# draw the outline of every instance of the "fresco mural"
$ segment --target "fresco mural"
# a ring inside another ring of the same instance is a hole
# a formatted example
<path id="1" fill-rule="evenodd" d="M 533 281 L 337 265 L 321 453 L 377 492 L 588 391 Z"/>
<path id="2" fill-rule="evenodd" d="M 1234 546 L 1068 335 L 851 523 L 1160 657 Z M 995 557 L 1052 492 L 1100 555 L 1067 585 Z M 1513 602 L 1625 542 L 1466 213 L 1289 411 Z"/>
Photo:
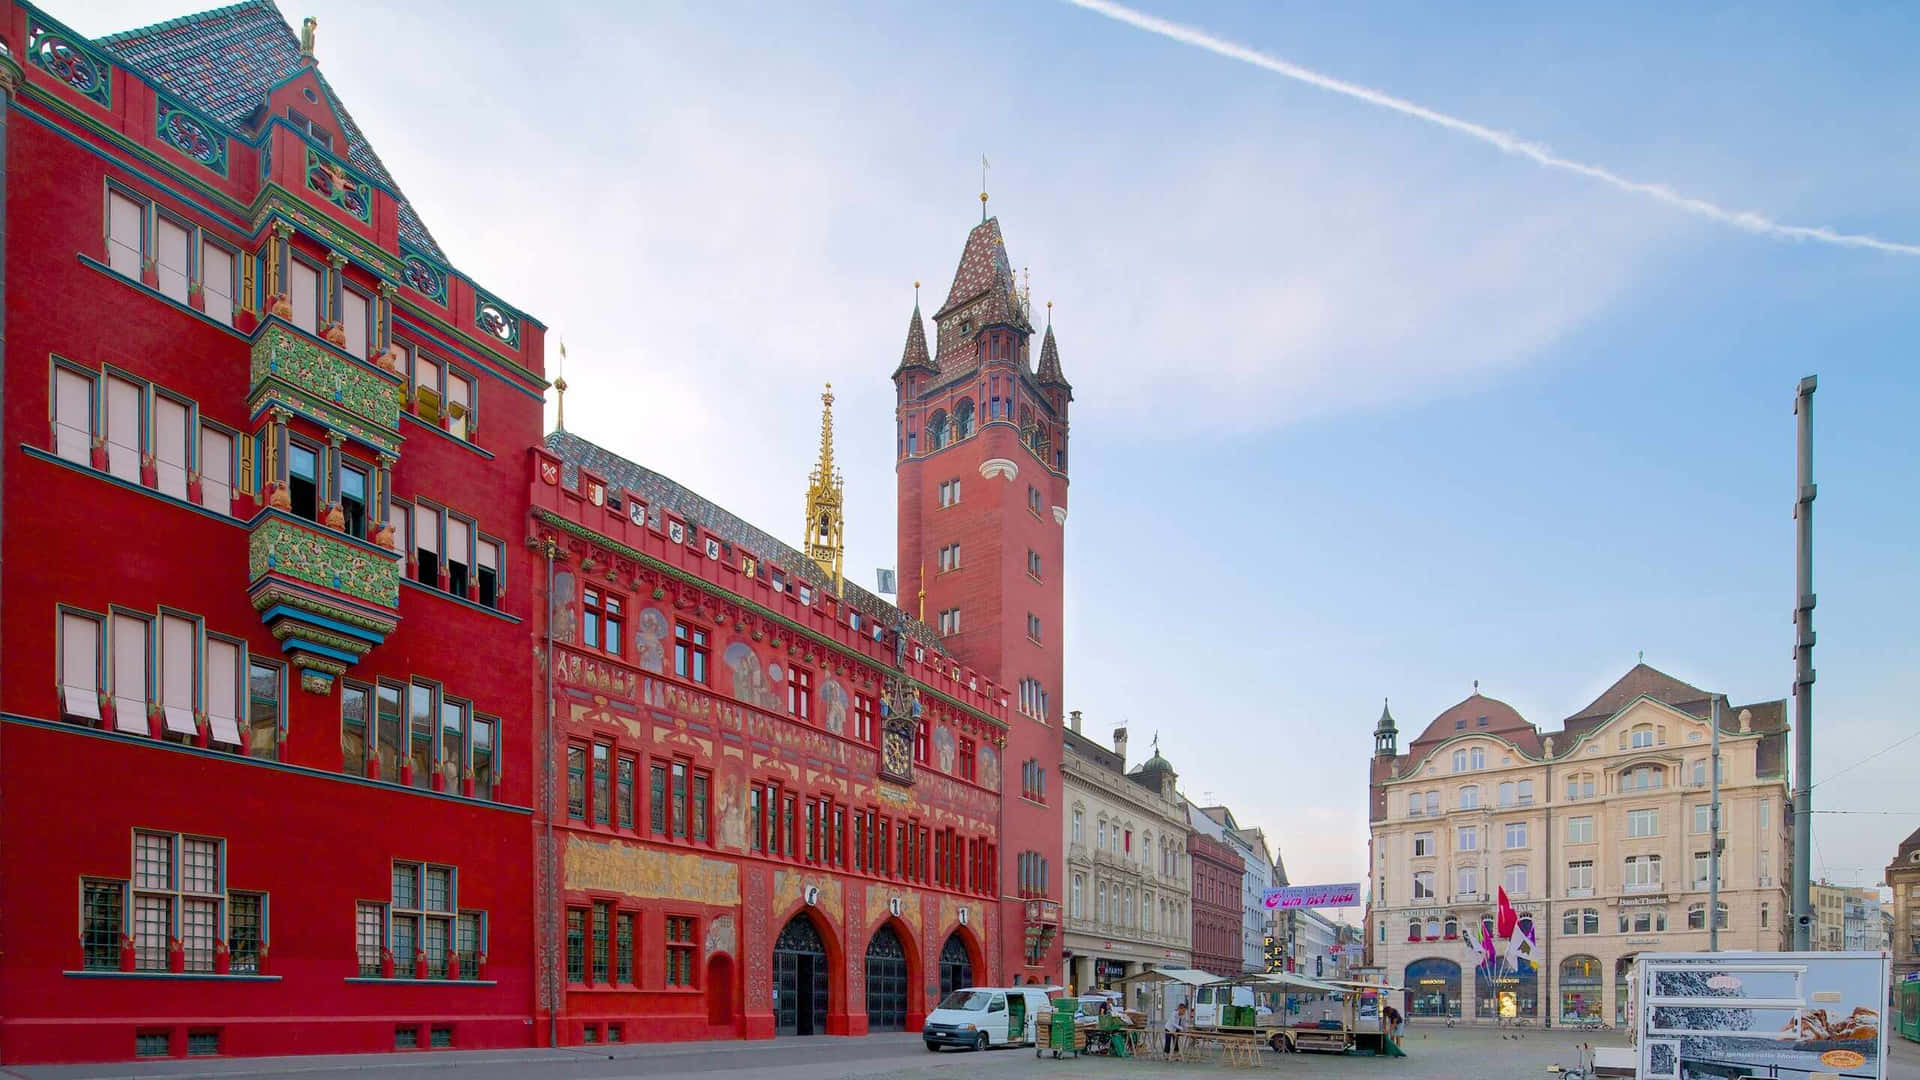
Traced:
<path id="1" fill-rule="evenodd" d="M 991 790 L 999 791 L 1001 781 L 999 757 L 997 751 L 992 746 L 982 745 L 979 750 L 979 766 L 978 779 L 981 784 Z"/>
<path id="2" fill-rule="evenodd" d="M 847 716 L 850 706 L 850 698 L 846 691 L 836 679 L 828 678 L 822 682 L 819 691 L 819 697 L 822 707 L 823 725 L 827 731 L 837 735 L 845 734 Z"/>
<path id="3" fill-rule="evenodd" d="M 666 650 L 666 642 L 669 632 L 668 619 L 658 608 L 648 607 L 640 611 L 634 637 L 635 652 L 639 667 L 655 673 L 664 673 Z"/>
<path id="4" fill-rule="evenodd" d="M 949 726 L 942 724 L 935 731 L 932 741 L 938 768 L 944 773 L 951 775 L 955 772 L 957 753 L 955 736 Z"/>
<path id="5" fill-rule="evenodd" d="M 578 621 L 575 610 L 575 599 L 576 594 L 574 576 L 571 571 L 556 569 L 553 576 L 553 586 L 550 609 L 550 624 L 554 641 L 568 643 L 573 642 Z"/>
<path id="6" fill-rule="evenodd" d="M 723 659 L 732 675 L 734 696 L 740 701 L 784 714 L 787 705 L 775 683 L 781 680 L 784 674 L 779 663 L 772 663 L 763 670 L 760 658 L 748 642 L 735 640 L 724 652 Z"/>

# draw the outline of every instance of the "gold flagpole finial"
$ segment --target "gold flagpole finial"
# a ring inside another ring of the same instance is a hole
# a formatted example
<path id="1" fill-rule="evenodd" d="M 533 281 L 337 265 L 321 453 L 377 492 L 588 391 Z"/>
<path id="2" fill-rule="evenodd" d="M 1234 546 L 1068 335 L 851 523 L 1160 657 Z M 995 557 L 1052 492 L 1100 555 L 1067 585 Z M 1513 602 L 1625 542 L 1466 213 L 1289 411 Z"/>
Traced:
<path id="1" fill-rule="evenodd" d="M 564 374 L 564 363 L 566 356 L 566 349 L 563 338 L 559 342 L 559 351 L 561 359 L 558 373 L 552 385 L 556 391 L 557 408 L 556 423 L 556 431 L 565 431 L 564 412 L 564 397 L 568 387 Z"/>

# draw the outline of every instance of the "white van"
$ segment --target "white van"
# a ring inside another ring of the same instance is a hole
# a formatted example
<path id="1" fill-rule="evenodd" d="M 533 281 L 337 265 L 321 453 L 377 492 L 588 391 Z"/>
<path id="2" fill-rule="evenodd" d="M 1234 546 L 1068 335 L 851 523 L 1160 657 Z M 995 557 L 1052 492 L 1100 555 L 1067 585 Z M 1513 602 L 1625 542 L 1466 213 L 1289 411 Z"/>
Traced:
<path id="1" fill-rule="evenodd" d="M 1193 1025 L 1197 1028 L 1212 1028 L 1218 1026 L 1222 1005 L 1255 1006 L 1253 989 L 1246 986 L 1203 986 L 1196 989 L 1193 1010 Z"/>
<path id="2" fill-rule="evenodd" d="M 927 1016 L 922 1029 L 923 1041 L 929 1051 L 937 1051 L 945 1045 L 983 1050 L 989 1047 L 1032 1044 L 1035 1039 L 1035 1013 L 1051 1008 L 1047 987 L 1023 986 L 1008 988 L 972 987 L 955 989 Z"/>

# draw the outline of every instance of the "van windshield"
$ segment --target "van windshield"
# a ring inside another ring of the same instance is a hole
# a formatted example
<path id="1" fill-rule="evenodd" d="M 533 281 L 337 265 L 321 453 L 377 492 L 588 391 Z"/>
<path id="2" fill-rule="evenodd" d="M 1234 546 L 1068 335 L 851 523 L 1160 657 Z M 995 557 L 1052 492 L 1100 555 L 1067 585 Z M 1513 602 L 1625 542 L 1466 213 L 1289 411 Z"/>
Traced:
<path id="1" fill-rule="evenodd" d="M 965 1011 L 979 1011 L 985 1009 L 991 997 L 989 993 L 979 990 L 955 990 L 939 1003 L 938 1009 Z"/>

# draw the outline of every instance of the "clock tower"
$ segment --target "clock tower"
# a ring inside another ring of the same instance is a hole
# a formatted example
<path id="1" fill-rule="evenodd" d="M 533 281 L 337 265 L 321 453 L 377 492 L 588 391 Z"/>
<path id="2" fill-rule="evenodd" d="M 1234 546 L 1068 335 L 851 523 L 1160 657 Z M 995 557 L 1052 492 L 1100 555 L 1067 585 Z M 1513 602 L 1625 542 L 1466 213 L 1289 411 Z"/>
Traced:
<path id="1" fill-rule="evenodd" d="M 1064 865 L 1060 793 L 1064 548 L 1068 487 L 1070 386 L 1062 371 L 1049 313 L 1038 332 L 1029 293 L 1015 279 L 997 218 L 985 217 L 968 235 L 947 298 L 934 313 L 934 348 L 929 347 L 917 296 L 901 361 L 895 370 L 898 549 L 901 605 L 936 631 L 949 651 L 1005 690 L 1010 726 L 1005 754 L 1000 870 L 1003 907 L 998 961 L 1002 978 L 1061 980 L 1058 934 Z M 1032 337 L 1042 332 L 1036 361 Z"/>

